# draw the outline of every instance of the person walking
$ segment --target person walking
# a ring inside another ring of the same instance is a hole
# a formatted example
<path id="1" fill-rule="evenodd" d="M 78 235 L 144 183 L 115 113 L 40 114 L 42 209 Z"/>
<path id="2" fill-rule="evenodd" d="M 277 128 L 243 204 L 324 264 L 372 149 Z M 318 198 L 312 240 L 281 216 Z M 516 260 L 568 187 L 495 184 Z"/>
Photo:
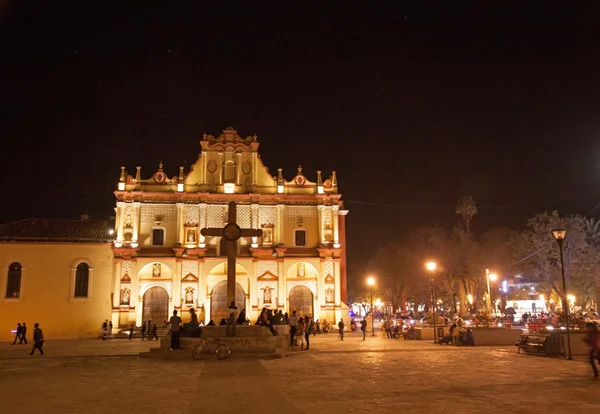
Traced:
<path id="1" fill-rule="evenodd" d="M 102 334 L 101 339 L 104 340 L 105 340 L 108 333 L 108 320 L 104 320 L 106 321 L 102 324 Z"/>
<path id="2" fill-rule="evenodd" d="M 590 347 L 589 358 L 589 362 L 592 367 L 594 379 L 599 380 L 599 375 L 598 370 L 595 364 L 596 359 L 600 364 L 600 334 L 596 326 L 593 322 L 587 322 L 585 325 L 585 329 L 587 334 L 586 341 Z"/>
<path id="3" fill-rule="evenodd" d="M 177 314 L 177 310 L 173 310 L 173 315 L 169 321 L 170 328 L 171 344 L 171 350 L 177 350 L 177 351 L 181 350 L 180 345 L 180 339 L 179 341 L 182 320 Z"/>
<path id="4" fill-rule="evenodd" d="M 23 322 L 22 327 L 22 342 L 23 340 L 24 344 L 28 344 L 27 338 L 26 337 L 27 331 L 27 327 L 25 322 Z"/>
<path id="5" fill-rule="evenodd" d="M 13 341 L 12 345 L 15 345 L 18 339 L 20 345 L 21 343 L 22 345 L 22 339 L 21 341 L 22 333 L 22 327 L 21 323 L 18 323 L 17 326 L 15 337 L 14 341 Z"/>
<path id="6" fill-rule="evenodd" d="M 308 316 L 305 316 L 304 320 L 305 326 L 305 335 L 304 333 L 306 344 L 306 350 L 309 350 L 310 344 L 309 340 L 314 328 L 313 324 L 311 320 Z"/>
<path id="7" fill-rule="evenodd" d="M 392 328 L 390 319 L 388 318 L 387 318 L 384 323 L 384 327 L 387 337 L 387 339 L 391 339 L 392 337 L 392 333 L 391 328 Z"/>
<path id="8" fill-rule="evenodd" d="M 339 323 L 338 322 L 339 334 L 340 340 L 343 341 L 344 337 L 344 328 L 345 328 L 343 320 L 341 319 Z"/>
<path id="9" fill-rule="evenodd" d="M 146 322 L 143 322 L 141 329 L 141 340 L 143 341 L 145 337 L 147 326 L 146 327 Z"/>
<path id="10" fill-rule="evenodd" d="M 361 328 L 363 335 L 363 341 L 367 340 L 366 339 L 367 325 L 366 317 L 364 318 L 361 324 Z"/>
<path id="11" fill-rule="evenodd" d="M 149 339 L 147 340 L 153 340 L 154 338 L 157 340 L 159 340 L 159 338 L 157 334 L 157 328 L 158 330 L 157 324 L 153 324 L 149 335 Z"/>
<path id="12" fill-rule="evenodd" d="M 39 323 L 35 323 L 34 326 L 34 331 L 33 340 L 34 344 L 31 353 L 30 351 L 30 355 L 34 355 L 34 350 L 38 349 L 40 353 L 40 355 L 44 355 L 43 347 L 44 341 L 43 331 L 39 328 Z"/>
<path id="13" fill-rule="evenodd" d="M 295 336 L 296 338 L 296 332 L 297 328 L 298 318 L 296 314 L 296 310 L 295 309 L 292 313 L 291 317 L 289 318 L 290 334 L 290 346 L 297 346 Z"/>
<path id="14" fill-rule="evenodd" d="M 134 325 L 132 325 L 134 324 L 130 325 L 129 332 L 129 340 L 132 340 L 132 338 L 134 330 Z"/>
<path id="15" fill-rule="evenodd" d="M 110 321 L 108 327 L 108 336 L 110 340 L 113 336 L 112 334 L 113 328 L 113 326 L 112 321 Z"/>
<path id="16" fill-rule="evenodd" d="M 305 342 L 305 332 L 306 326 L 304 322 L 304 318 L 299 318 L 297 323 L 296 330 L 296 337 L 299 339 L 300 343 L 300 351 L 304 350 Z"/>

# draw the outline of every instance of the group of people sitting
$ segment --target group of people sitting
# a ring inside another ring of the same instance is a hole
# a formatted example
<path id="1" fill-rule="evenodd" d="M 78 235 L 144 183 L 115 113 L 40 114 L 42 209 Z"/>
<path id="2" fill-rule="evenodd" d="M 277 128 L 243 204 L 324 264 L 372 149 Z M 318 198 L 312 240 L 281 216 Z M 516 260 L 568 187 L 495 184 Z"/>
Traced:
<path id="1" fill-rule="evenodd" d="M 441 339 L 437 342 L 441 345 L 446 344 L 451 344 L 457 346 L 474 346 L 474 340 L 472 332 L 470 328 L 463 328 L 462 323 L 459 327 L 458 323 L 452 323 L 449 329 L 449 333 L 447 334 Z"/>

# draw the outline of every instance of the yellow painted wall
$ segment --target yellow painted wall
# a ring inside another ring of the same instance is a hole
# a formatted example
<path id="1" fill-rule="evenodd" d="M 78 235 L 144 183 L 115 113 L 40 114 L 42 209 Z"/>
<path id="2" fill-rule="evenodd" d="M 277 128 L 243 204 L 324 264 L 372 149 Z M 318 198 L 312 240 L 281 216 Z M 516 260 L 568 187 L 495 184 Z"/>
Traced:
<path id="1" fill-rule="evenodd" d="M 295 230 L 306 230 L 307 242 L 307 246 L 305 247 L 312 248 L 317 247 L 319 240 L 319 234 L 318 223 L 305 223 L 301 228 L 297 224 L 297 220 L 290 218 L 285 221 L 284 228 L 284 242 L 285 246 L 290 247 L 295 247 Z"/>
<path id="2" fill-rule="evenodd" d="M 74 244 L 31 244 L 11 243 L 0 245 L 0 264 L 2 268 L 0 298 L 0 340 L 7 341 L 15 336 L 9 332 L 16 328 L 17 322 L 26 322 L 28 327 L 28 339 L 32 338 L 34 323 L 39 322 L 47 339 L 90 338 L 98 335 L 103 321 L 111 318 L 111 293 L 113 281 L 113 257 L 110 245 Z M 86 259 L 93 269 L 90 287 L 91 297 L 86 299 L 72 299 L 73 282 L 71 269 L 75 267 L 80 259 Z M 19 262 L 23 266 L 20 301 L 5 300 L 6 290 L 7 270 L 11 262 Z"/>

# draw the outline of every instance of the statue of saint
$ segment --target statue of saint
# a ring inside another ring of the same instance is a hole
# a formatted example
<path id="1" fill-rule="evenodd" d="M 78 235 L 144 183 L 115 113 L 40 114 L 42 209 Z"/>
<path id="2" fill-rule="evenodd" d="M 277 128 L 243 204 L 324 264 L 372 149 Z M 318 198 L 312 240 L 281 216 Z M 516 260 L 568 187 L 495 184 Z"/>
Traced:
<path id="1" fill-rule="evenodd" d="M 299 263 L 297 267 L 297 276 L 300 277 L 304 277 L 305 275 L 305 267 L 304 263 Z"/>
<path id="2" fill-rule="evenodd" d="M 130 293 L 129 289 L 125 288 L 122 292 L 122 299 L 121 304 L 125 305 L 129 305 L 130 299 Z"/>
<path id="3" fill-rule="evenodd" d="M 196 240 L 195 235 L 195 231 L 193 230 L 188 230 L 187 237 L 187 241 L 191 243 L 194 243 Z"/>
<path id="4" fill-rule="evenodd" d="M 264 290 L 263 303 L 268 304 L 272 303 L 271 294 L 271 290 L 273 290 L 269 287 L 266 287 Z"/>
<path id="5" fill-rule="evenodd" d="M 271 230 L 264 230 L 264 242 L 265 244 L 269 244 L 272 243 L 271 232 Z"/>
<path id="6" fill-rule="evenodd" d="M 159 263 L 155 263 L 154 265 L 153 263 L 153 277 L 160 277 L 161 275 L 161 266 Z"/>
<path id="7" fill-rule="evenodd" d="M 125 227 L 132 227 L 132 218 L 130 214 L 127 214 L 125 222 Z"/>
<path id="8" fill-rule="evenodd" d="M 193 302 L 193 294 L 194 290 L 192 288 L 188 288 L 187 290 L 186 288 L 185 300 L 186 304 L 194 303 Z"/>
<path id="9" fill-rule="evenodd" d="M 326 296 L 326 303 L 333 303 L 334 301 L 334 290 L 331 288 L 329 288 L 325 290 Z"/>

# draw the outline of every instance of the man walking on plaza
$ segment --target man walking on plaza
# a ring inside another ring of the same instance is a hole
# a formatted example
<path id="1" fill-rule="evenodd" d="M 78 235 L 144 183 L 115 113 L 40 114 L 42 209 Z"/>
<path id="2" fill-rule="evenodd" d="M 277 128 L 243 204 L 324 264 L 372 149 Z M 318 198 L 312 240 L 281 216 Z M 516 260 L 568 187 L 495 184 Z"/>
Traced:
<path id="1" fill-rule="evenodd" d="M 339 336 L 341 341 L 343 341 L 344 337 L 344 328 L 345 328 L 343 320 L 341 319 L 338 325 L 339 331 Z"/>
<path id="2" fill-rule="evenodd" d="M 147 326 L 146 327 L 146 322 L 144 321 L 141 328 L 141 340 L 143 341 L 145 337 Z"/>
<path id="3" fill-rule="evenodd" d="M 296 346 L 295 338 L 296 334 L 298 319 L 296 315 L 296 310 L 292 311 L 292 315 L 289 320 L 290 332 L 290 346 Z"/>
<path id="4" fill-rule="evenodd" d="M 180 339 L 179 341 L 182 320 L 177 314 L 177 310 L 173 310 L 173 316 L 171 317 L 169 322 L 170 326 L 171 346 L 171 350 L 180 350 Z"/>
<path id="5" fill-rule="evenodd" d="M 15 345 L 18 339 L 20 345 L 22 342 L 21 338 L 22 336 L 22 327 L 20 323 L 18 323 L 17 326 L 15 337 L 14 341 L 13 341 L 12 345 Z"/>
<path id="6" fill-rule="evenodd" d="M 367 324 L 366 317 L 365 317 L 362 322 L 361 324 L 361 328 L 363 335 L 363 341 L 367 340 L 366 339 Z"/>
<path id="7" fill-rule="evenodd" d="M 38 349 L 40 353 L 40 355 L 44 355 L 43 349 L 42 349 L 44 342 L 44 338 L 42 330 L 39 328 L 39 324 L 35 322 L 34 329 L 34 334 L 33 338 L 34 344 L 31 352 L 30 355 L 34 355 L 34 350 Z"/>
<path id="8" fill-rule="evenodd" d="M 21 337 L 24 344 L 28 344 L 27 337 L 26 339 L 27 329 L 26 324 L 27 323 L 23 322 L 22 327 L 22 337 Z"/>

